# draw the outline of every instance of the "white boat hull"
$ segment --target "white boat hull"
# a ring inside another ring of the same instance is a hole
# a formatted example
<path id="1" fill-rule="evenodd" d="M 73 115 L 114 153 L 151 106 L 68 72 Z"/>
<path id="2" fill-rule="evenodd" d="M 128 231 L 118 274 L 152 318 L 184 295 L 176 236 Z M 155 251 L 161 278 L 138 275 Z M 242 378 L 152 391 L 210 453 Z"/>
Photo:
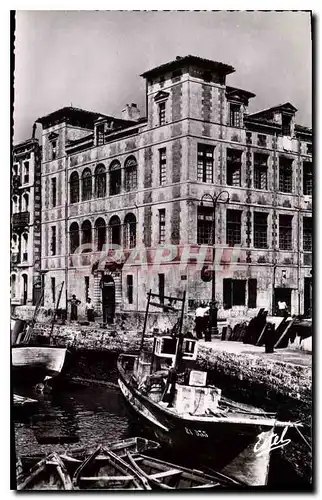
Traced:
<path id="1" fill-rule="evenodd" d="M 42 380 L 47 376 L 52 377 L 56 376 L 61 372 L 64 365 L 67 349 L 63 348 L 47 346 L 25 346 L 20 345 L 12 347 L 12 366 L 14 374 L 19 372 L 20 378 L 25 375 L 28 379 L 32 378 L 39 379 L 38 381 Z"/>

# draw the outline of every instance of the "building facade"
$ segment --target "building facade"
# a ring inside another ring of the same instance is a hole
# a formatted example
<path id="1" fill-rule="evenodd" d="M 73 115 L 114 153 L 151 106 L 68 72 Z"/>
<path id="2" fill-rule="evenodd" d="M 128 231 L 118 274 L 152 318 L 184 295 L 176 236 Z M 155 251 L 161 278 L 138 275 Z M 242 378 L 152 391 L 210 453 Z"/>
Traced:
<path id="1" fill-rule="evenodd" d="M 45 274 L 45 307 L 52 307 L 57 299 L 57 288 L 63 281 L 65 286 L 62 307 L 73 293 L 84 303 L 87 297 L 92 297 L 97 314 L 102 313 L 102 302 L 110 303 L 110 313 L 144 311 L 148 289 L 162 295 L 180 295 L 187 290 L 187 309 L 194 309 L 197 300 L 211 300 L 211 273 L 213 258 L 216 272 L 216 299 L 221 310 L 239 313 L 259 306 L 274 312 L 278 300 L 285 300 L 293 314 L 310 314 L 312 289 L 312 131 L 295 123 L 296 109 L 290 102 L 253 114 L 248 113 L 248 101 L 255 97 L 254 93 L 226 85 L 227 76 L 236 70 L 229 65 L 188 55 L 141 74 L 146 81 L 146 117 L 142 119 L 135 104 L 127 105 L 120 119 L 70 107 L 61 109 L 37 120 L 42 126 L 42 233 L 41 266 Z M 222 191 L 226 191 L 215 207 L 207 194 L 216 196 Z"/>
<path id="2" fill-rule="evenodd" d="M 40 298 L 41 290 L 41 262 L 40 257 L 41 243 L 41 149 L 36 138 L 31 138 L 13 147 L 11 171 L 11 302 L 12 306 L 36 304 Z"/>

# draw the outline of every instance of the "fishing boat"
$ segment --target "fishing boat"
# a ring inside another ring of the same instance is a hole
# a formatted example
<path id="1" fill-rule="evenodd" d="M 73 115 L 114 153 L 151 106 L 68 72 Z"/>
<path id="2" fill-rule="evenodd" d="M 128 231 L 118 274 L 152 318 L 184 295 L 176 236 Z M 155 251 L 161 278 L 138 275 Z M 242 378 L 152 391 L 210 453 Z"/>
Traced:
<path id="1" fill-rule="evenodd" d="M 18 319 L 11 325 L 11 333 L 12 375 L 15 382 L 32 385 L 38 383 L 48 382 L 48 380 L 60 374 L 64 366 L 67 349 L 50 345 L 41 345 L 33 341 L 33 330 L 39 306 L 35 308 L 33 317 L 29 324 L 25 321 Z M 52 322 L 51 333 L 52 333 L 55 322 L 63 285 L 62 284 Z"/>
<path id="2" fill-rule="evenodd" d="M 240 482 L 222 474 L 215 472 L 211 475 L 195 469 L 190 469 L 170 463 L 139 453 L 135 454 L 129 453 L 128 458 L 129 462 L 137 469 L 139 473 L 147 479 L 153 489 L 179 490 L 186 489 L 193 489 L 206 488 L 210 490 L 227 487 L 231 488 L 245 486 Z"/>
<path id="3" fill-rule="evenodd" d="M 106 447 L 116 455 L 122 458 L 127 457 L 128 453 L 140 453 L 153 450 L 160 448 L 160 444 L 155 441 L 140 437 L 133 437 L 109 443 Z M 84 448 L 75 448 L 64 452 L 59 455 L 70 475 L 72 477 L 77 468 L 88 458 L 90 454 L 88 450 Z M 22 470 L 26 472 L 38 462 L 44 458 L 46 454 L 39 455 L 39 453 L 32 455 L 28 454 L 20 455 L 19 459 Z"/>
<path id="4" fill-rule="evenodd" d="M 111 490 L 152 490 L 146 478 L 140 475 L 138 471 L 111 451 L 99 446 L 92 455 L 85 460 L 76 471 L 73 478 L 73 483 L 74 489 L 83 490 L 94 490 L 98 489 Z"/>
<path id="5" fill-rule="evenodd" d="M 121 354 L 117 360 L 119 386 L 126 400 L 132 408 L 152 429 L 157 439 L 177 449 L 181 448 L 190 457 L 192 449 L 212 458 L 213 467 L 222 473 L 254 486 L 267 484 L 272 441 L 278 442 L 281 446 L 286 443 L 280 441 L 277 429 L 284 429 L 283 436 L 288 427 L 299 425 L 291 422 L 279 422 L 275 413 L 267 412 L 262 409 L 233 401 L 223 396 L 221 389 L 209 383 L 207 372 L 196 369 L 197 339 L 186 338 L 181 334 L 183 319 L 185 295 L 181 298 L 163 296 L 161 306 L 179 312 L 180 316 L 171 335 L 155 336 L 152 353 L 143 350 L 149 305 L 159 305 L 150 300 L 160 296 L 149 291 L 140 352 L 136 354 Z M 174 304 L 181 301 L 181 309 L 175 309 Z M 167 298 L 169 305 L 164 302 Z"/>
<path id="6" fill-rule="evenodd" d="M 71 479 L 66 469 L 64 464 L 57 453 L 51 453 L 49 456 L 43 459 L 32 467 L 27 473 L 22 472 L 17 478 L 17 490 L 72 490 L 73 488 Z"/>

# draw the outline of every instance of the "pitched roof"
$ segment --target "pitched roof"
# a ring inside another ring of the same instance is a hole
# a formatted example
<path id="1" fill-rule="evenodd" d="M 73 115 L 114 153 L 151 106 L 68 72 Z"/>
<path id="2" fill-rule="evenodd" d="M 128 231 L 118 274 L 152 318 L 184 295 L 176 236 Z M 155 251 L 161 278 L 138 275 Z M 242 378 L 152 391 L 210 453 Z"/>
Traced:
<path id="1" fill-rule="evenodd" d="M 163 73 L 167 71 L 172 71 L 183 67 L 190 64 L 200 66 L 208 70 L 212 70 L 217 71 L 226 75 L 235 72 L 235 70 L 232 66 L 219 62 L 195 56 L 191 55 L 189 55 L 182 57 L 177 55 L 176 59 L 151 69 L 139 75 L 146 78 L 158 75 Z"/>
<path id="2" fill-rule="evenodd" d="M 286 103 L 277 105 L 278 106 L 271 107 L 251 114 L 250 117 L 259 117 L 262 115 L 266 115 L 271 113 L 274 111 L 278 110 L 290 112 L 294 113 L 298 110 L 289 102 Z"/>

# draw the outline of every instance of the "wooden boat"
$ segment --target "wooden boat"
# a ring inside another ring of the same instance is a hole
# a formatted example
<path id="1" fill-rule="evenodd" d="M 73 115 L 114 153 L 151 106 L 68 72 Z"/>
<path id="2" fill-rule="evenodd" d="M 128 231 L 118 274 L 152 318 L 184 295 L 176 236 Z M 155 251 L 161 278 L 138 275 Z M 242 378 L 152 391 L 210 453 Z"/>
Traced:
<path id="1" fill-rule="evenodd" d="M 160 444 L 155 441 L 140 437 L 132 437 L 107 444 L 108 449 L 121 458 L 127 457 L 127 453 L 139 453 L 160 448 Z M 77 468 L 89 457 L 89 452 L 84 448 L 75 448 L 60 454 L 60 457 L 71 477 L 72 477 Z M 38 462 L 44 458 L 45 454 L 39 455 L 40 454 L 33 455 L 27 454 L 29 455 L 21 455 L 19 459 L 22 470 L 26 472 Z"/>
<path id="2" fill-rule="evenodd" d="M 34 399 L 18 395 L 19 394 L 13 394 L 13 404 L 15 408 L 19 408 L 24 407 L 27 405 L 33 405 L 37 403 L 38 403 L 38 401 Z"/>
<path id="3" fill-rule="evenodd" d="M 212 457 L 212 467 L 249 485 L 263 485 L 267 483 L 270 459 L 270 445 L 278 428 L 285 428 L 297 425 L 290 422 L 278 422 L 275 413 L 265 412 L 263 409 L 235 402 L 222 396 L 221 389 L 207 382 L 207 372 L 194 369 L 197 352 L 197 340 L 189 338 L 185 339 L 181 333 L 185 298 L 163 297 L 171 302 L 182 301 L 180 320 L 173 335 L 155 337 L 152 355 L 143 351 L 145 328 L 143 332 L 140 352 L 136 355 L 120 355 L 117 364 L 119 377 L 118 382 L 123 395 L 134 411 L 151 427 L 157 439 L 177 448 L 182 448 L 190 457 L 191 449 Z M 150 291 L 148 295 L 148 305 L 146 311 L 146 320 L 151 297 L 158 296 Z M 186 374 L 180 379 L 181 370 Z"/>
<path id="4" fill-rule="evenodd" d="M 40 299 L 34 311 L 33 319 L 28 323 L 17 318 L 14 324 L 11 320 L 12 368 L 12 375 L 14 380 L 24 384 L 33 384 L 46 381 L 60 374 L 65 362 L 67 349 L 49 345 L 49 338 L 48 345 L 39 345 L 32 342 L 33 327 L 35 323 L 40 304 Z M 52 333 L 55 321 L 64 282 L 62 282 L 56 307 L 54 313 L 51 332 Z"/>
<path id="5" fill-rule="evenodd" d="M 84 461 L 76 471 L 73 478 L 73 483 L 74 489 L 85 490 L 99 489 L 110 490 L 152 490 L 147 480 L 142 476 L 130 465 L 111 451 L 99 446 L 93 454 Z"/>
<path id="6" fill-rule="evenodd" d="M 20 344 L 12 346 L 12 372 L 14 378 L 18 378 L 20 382 L 31 383 L 37 383 L 56 376 L 60 373 L 64 365 L 67 349 L 51 346 L 37 346 Z"/>
<path id="7" fill-rule="evenodd" d="M 29 472 L 18 475 L 17 480 L 17 490 L 73 490 L 71 479 L 62 461 L 57 453 L 51 453 L 50 455 L 39 462 L 32 467 Z"/>
<path id="8" fill-rule="evenodd" d="M 140 474 L 146 478 L 154 489 L 168 489 L 173 490 L 206 488 L 211 489 L 216 489 L 226 487 L 240 487 L 245 485 L 240 482 L 215 471 L 212 476 L 196 469 L 190 469 L 147 456 L 140 453 L 135 454 L 129 453 L 128 458 L 129 462 L 137 469 Z"/>

